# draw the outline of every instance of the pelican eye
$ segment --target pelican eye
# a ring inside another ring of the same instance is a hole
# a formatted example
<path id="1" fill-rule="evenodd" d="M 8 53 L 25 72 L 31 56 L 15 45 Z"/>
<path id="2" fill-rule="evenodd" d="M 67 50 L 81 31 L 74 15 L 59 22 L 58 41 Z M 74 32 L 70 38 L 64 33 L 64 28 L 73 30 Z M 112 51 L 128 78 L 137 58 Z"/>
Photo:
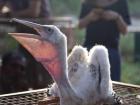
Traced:
<path id="1" fill-rule="evenodd" d="M 53 29 L 49 28 L 47 28 L 47 32 L 50 33 L 54 32 L 53 31 Z"/>

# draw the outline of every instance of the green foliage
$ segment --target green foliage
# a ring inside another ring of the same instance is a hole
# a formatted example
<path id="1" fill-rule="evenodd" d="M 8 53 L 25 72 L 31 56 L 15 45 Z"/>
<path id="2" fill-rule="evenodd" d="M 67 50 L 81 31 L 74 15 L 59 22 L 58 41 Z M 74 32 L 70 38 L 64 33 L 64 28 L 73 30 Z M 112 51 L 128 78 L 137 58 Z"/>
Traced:
<path id="1" fill-rule="evenodd" d="M 82 45 L 84 41 L 85 30 L 80 30 L 77 28 L 74 30 L 76 39 L 76 44 L 78 44 Z"/>
<path id="2" fill-rule="evenodd" d="M 0 53 L 1 55 L 8 51 L 15 49 L 16 49 L 17 45 L 17 41 L 13 39 L 13 38 L 8 35 L 5 35 L 5 37 L 1 39 L 0 40 Z"/>
<path id="3" fill-rule="evenodd" d="M 140 14 L 139 7 L 140 1 L 138 0 L 128 0 L 128 4 L 129 8 L 131 14 L 134 15 Z"/>
<path id="4" fill-rule="evenodd" d="M 120 42 L 120 46 L 122 58 L 122 70 L 121 68 L 122 72 L 121 79 L 122 81 L 127 83 L 138 84 L 140 85 L 140 77 L 139 79 L 140 72 L 139 67 L 140 69 L 140 62 L 134 62 L 134 45 L 135 47 L 134 43 L 135 39 L 134 41 L 134 34 L 130 33 L 128 35 L 124 36 L 122 36 Z"/>
<path id="5" fill-rule="evenodd" d="M 138 61 L 137 63 L 133 61 L 134 47 L 134 38 L 133 34 L 129 34 L 126 36 L 122 36 L 120 42 L 120 46 L 122 57 L 122 80 L 123 82 L 127 82 L 135 84 L 140 84 L 140 77 L 139 79 L 140 71 L 140 64 Z M 49 0 L 51 1 L 53 14 L 55 16 L 70 15 L 74 15 L 78 17 L 81 3 L 81 0 Z M 17 42 L 12 38 L 8 36 L 5 38 L 0 40 L 0 52 L 1 54 L 5 52 L 6 51 L 16 48 L 17 44 Z M 140 0 L 126 0 L 128 1 L 129 9 L 132 15 L 133 14 L 138 14 L 140 13 L 139 8 Z M 74 31 L 75 33 L 76 39 L 76 43 L 78 44 L 82 44 L 84 40 L 84 30 L 75 29 Z"/>
<path id="6" fill-rule="evenodd" d="M 74 0 L 76 1 L 70 0 L 51 0 L 53 14 L 56 16 L 57 15 L 77 15 L 79 13 L 80 5 L 80 0 Z"/>
<path id="7" fill-rule="evenodd" d="M 133 54 L 134 52 L 134 34 L 133 33 L 129 33 L 129 34 L 124 36 L 122 35 L 121 34 L 120 42 L 120 46 L 121 52 L 123 56 L 128 56 Z"/>
<path id="8" fill-rule="evenodd" d="M 78 16 L 80 8 L 81 2 L 83 0 L 51 0 L 52 8 L 54 16 L 55 15 L 65 15 L 72 14 Z M 138 0 L 127 0 L 128 2 L 129 9 L 132 15 L 133 14 L 140 14 L 139 7 L 140 1 Z"/>
<path id="9" fill-rule="evenodd" d="M 134 58 L 129 58 L 129 61 L 127 57 L 126 60 L 124 57 L 122 64 L 122 76 L 121 77 L 123 78 L 121 78 L 123 82 L 129 83 L 136 84 L 140 85 L 140 77 L 139 79 L 140 73 L 140 68 L 139 70 L 140 66 L 140 62 L 138 62 L 130 61 Z"/>

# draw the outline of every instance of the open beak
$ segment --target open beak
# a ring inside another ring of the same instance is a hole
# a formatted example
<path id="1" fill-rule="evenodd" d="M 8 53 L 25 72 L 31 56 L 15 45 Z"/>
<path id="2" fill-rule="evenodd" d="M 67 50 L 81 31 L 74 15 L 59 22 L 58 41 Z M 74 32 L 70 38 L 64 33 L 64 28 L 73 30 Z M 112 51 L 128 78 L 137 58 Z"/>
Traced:
<path id="1" fill-rule="evenodd" d="M 44 38 L 40 35 L 36 35 L 27 33 L 8 33 L 14 38 L 21 44 L 36 58 L 37 58 L 38 61 L 41 57 L 42 55 L 42 59 L 43 58 L 51 59 L 58 54 L 56 54 L 56 49 L 54 45 L 50 42 L 46 41 L 48 40 L 44 41 L 46 39 L 42 39 Z M 17 22 L 30 27 L 36 29 L 41 29 L 42 25 L 35 23 L 27 21 L 16 19 L 14 17 L 13 21 Z M 51 55 L 53 56 L 50 56 Z"/>
<path id="2" fill-rule="evenodd" d="M 54 45 L 49 42 L 45 41 L 40 38 L 41 37 L 36 35 L 25 33 L 9 33 L 12 37 L 16 39 L 22 46 L 23 44 L 23 48 L 24 46 L 36 59 L 37 60 L 41 62 L 43 62 L 43 60 L 46 61 L 44 60 L 49 60 L 47 61 L 54 59 L 57 55 L 58 54 L 56 49 Z M 43 59 L 44 58 L 46 59 Z"/>
<path id="3" fill-rule="evenodd" d="M 54 44 L 48 41 L 42 37 L 41 36 L 27 33 L 8 33 L 14 38 L 30 52 L 36 60 L 42 63 L 47 70 L 51 73 L 52 73 L 57 76 L 57 74 L 59 74 L 61 68 L 59 64 L 60 60 L 59 58 L 59 54 L 58 50 Z M 22 20 L 16 19 L 14 19 L 12 20 L 25 25 L 35 29 L 41 29 L 41 25 L 39 24 L 34 23 Z M 57 71 L 57 72 L 55 71 L 56 69 Z"/>
<path id="4" fill-rule="evenodd" d="M 42 25 L 35 23 L 27 21 L 14 18 L 10 21 L 13 21 L 24 25 L 34 29 L 37 30 L 41 29 Z"/>
<path id="5" fill-rule="evenodd" d="M 36 35 L 28 33 L 8 33 L 20 43 L 27 49 L 31 48 L 30 49 L 33 47 L 31 46 L 34 42 L 35 45 L 35 41 L 37 45 L 40 43 L 42 43 L 42 40 L 40 40 L 44 38 L 41 38 L 41 35 Z M 41 29 L 41 25 L 39 24 L 27 21 L 14 18 L 13 17 L 12 21 L 19 23 L 34 29 L 37 30 Z"/>

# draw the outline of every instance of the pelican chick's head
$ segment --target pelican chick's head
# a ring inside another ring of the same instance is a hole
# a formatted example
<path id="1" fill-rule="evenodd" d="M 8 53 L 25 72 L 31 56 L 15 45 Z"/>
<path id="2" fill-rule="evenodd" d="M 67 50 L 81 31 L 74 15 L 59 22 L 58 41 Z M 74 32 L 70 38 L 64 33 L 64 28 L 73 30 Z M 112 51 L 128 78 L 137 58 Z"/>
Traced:
<path id="1" fill-rule="evenodd" d="M 43 25 L 27 21 L 14 18 L 11 20 L 24 25 L 34 29 L 37 31 L 39 35 L 38 35 L 40 38 L 50 42 L 51 43 L 57 44 L 62 41 L 59 41 L 64 38 L 66 38 L 64 34 L 59 30 L 60 29 L 53 25 Z M 26 35 L 24 33 L 25 36 L 28 35 L 30 35 L 26 33 Z"/>
<path id="2" fill-rule="evenodd" d="M 62 70 L 66 68 L 65 66 L 62 66 L 62 63 L 65 63 L 66 65 L 66 61 L 65 59 L 67 55 L 66 56 L 66 51 L 67 49 L 63 47 L 66 47 L 66 38 L 65 36 L 56 26 L 52 25 L 43 25 L 27 21 L 18 19 L 13 18 L 15 19 L 11 19 L 16 22 L 27 26 L 34 29 L 38 32 L 39 35 L 37 35 L 26 33 L 8 33 L 13 37 L 20 43 L 33 55 L 35 59 L 41 63 L 49 72 L 54 79 L 55 81 L 60 80 L 61 76 L 61 73 L 63 76 Z M 63 57 L 61 56 L 59 55 L 63 55 Z M 63 53 L 65 54 L 60 54 Z"/>

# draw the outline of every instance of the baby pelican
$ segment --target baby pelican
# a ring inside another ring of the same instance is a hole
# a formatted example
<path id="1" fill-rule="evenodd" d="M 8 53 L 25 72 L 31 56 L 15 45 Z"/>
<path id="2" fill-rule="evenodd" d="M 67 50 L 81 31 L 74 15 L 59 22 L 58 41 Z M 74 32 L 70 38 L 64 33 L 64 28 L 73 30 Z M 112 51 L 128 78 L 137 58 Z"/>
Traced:
<path id="1" fill-rule="evenodd" d="M 98 105 L 104 103 L 114 104 L 118 103 L 119 105 L 119 101 L 114 98 L 114 92 L 112 88 L 112 85 L 110 77 L 110 66 L 108 57 L 108 53 L 107 49 L 103 46 L 99 45 L 93 47 L 90 51 L 88 56 L 86 49 L 81 47 L 82 46 L 76 46 L 70 55 L 67 62 L 67 42 L 66 37 L 56 26 L 52 25 L 42 25 L 22 20 L 16 19 L 12 19 L 17 22 L 28 26 L 35 29 L 39 34 L 40 35 L 34 35 L 26 33 L 10 33 L 13 37 L 21 43 L 35 58 L 38 61 L 48 70 L 57 85 L 53 85 L 58 87 L 56 87 L 57 94 L 60 98 L 60 105 Z M 81 55 L 85 54 L 85 56 Z M 69 63 L 69 68 L 68 66 Z"/>

